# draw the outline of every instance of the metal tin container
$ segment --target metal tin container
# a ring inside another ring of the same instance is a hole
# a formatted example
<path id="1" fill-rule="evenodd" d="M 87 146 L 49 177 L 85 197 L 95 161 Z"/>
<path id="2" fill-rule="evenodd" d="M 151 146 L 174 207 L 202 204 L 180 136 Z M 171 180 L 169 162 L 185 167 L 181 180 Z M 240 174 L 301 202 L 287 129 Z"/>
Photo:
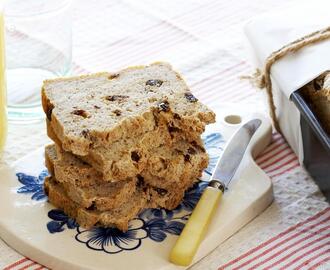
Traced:
<path id="1" fill-rule="evenodd" d="M 300 112 L 301 116 L 300 122 L 302 135 L 304 158 L 303 162 L 305 167 L 312 176 L 326 198 L 330 203 L 330 138 L 313 112 L 309 104 L 305 100 L 299 90 L 298 90 L 291 94 L 291 99 L 294 103 Z"/>

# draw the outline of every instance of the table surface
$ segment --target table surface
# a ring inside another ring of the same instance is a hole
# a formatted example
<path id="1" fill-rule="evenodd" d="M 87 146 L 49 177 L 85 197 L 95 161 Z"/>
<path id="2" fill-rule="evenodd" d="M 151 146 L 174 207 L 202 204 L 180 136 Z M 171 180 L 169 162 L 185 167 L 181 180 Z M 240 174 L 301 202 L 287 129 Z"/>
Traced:
<path id="1" fill-rule="evenodd" d="M 113 1 L 100 0 L 96 1 L 79 0 L 74 3 L 73 48 L 73 73 L 79 73 L 108 70 L 112 72 L 128 65 L 143 64 L 165 59 L 183 74 L 195 95 L 203 102 L 215 109 L 221 104 L 226 103 L 240 104 L 261 111 L 267 111 L 263 95 L 255 89 L 246 81 L 241 80 L 239 76 L 251 74 L 252 70 L 242 28 L 245 22 L 254 16 L 270 10 L 282 9 L 294 4 L 294 0 L 254 0 L 228 1 L 200 0 L 180 1 L 173 0 Z M 329 205 L 307 172 L 299 164 L 297 158 L 280 134 L 274 132 L 272 142 L 262 155 L 256 161 L 272 179 L 275 200 L 268 209 L 198 263 L 190 269 L 245 269 L 252 267 L 257 270 L 269 265 L 273 269 L 288 264 L 284 269 L 292 269 L 297 266 L 308 269 L 313 267 L 321 269 L 330 269 L 330 261 L 329 224 Z M 46 135 L 45 122 L 26 125 L 9 124 L 9 132 L 6 148 L 0 160 L 0 166 L 6 166 L 33 150 L 50 142 Z M 0 269 L 44 269 L 42 266 L 25 258 L 10 248 L 0 238 Z M 293 232 L 305 233 L 309 236 L 299 241 L 292 242 L 298 234 Z"/>

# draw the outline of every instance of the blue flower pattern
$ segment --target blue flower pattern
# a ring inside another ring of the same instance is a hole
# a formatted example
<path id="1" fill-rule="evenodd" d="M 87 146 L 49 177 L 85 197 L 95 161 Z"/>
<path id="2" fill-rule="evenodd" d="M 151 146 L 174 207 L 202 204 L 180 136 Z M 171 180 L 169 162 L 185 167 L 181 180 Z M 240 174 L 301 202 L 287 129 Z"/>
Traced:
<path id="1" fill-rule="evenodd" d="M 155 209 L 147 209 L 140 213 L 138 217 L 131 221 L 127 232 L 123 232 L 115 228 L 109 228 L 97 227 L 87 230 L 82 228 L 76 223 L 74 219 L 68 217 L 62 210 L 56 209 L 49 211 L 48 216 L 51 220 L 47 224 L 47 228 L 50 233 L 58 233 L 62 232 L 66 229 L 75 229 L 76 233 L 75 238 L 78 242 L 83 243 L 92 250 L 104 252 L 110 254 L 116 254 L 125 251 L 134 250 L 141 246 L 142 240 L 147 238 L 156 242 L 161 242 L 165 240 L 168 235 L 179 235 L 183 229 L 186 222 L 191 214 L 208 182 L 204 181 L 200 181 L 187 191 L 181 204 L 175 210 Z M 43 183 L 45 178 L 48 174 L 47 170 L 43 170 L 38 177 L 32 176 L 22 173 L 17 173 L 18 181 L 24 185 L 17 190 L 17 193 L 32 193 L 31 200 L 41 200 L 46 198 L 43 189 Z M 223 149 L 224 141 L 220 133 L 210 133 L 203 138 L 210 160 L 208 167 L 205 171 L 207 180 L 210 176 Z"/>
<path id="2" fill-rule="evenodd" d="M 209 182 L 204 181 L 200 181 L 200 182 L 194 184 L 194 186 L 185 193 L 182 203 L 175 209 L 172 211 L 177 212 L 177 211 L 181 212 L 183 210 L 190 212 L 194 209 L 199 200 L 199 199 L 203 192 L 206 187 L 207 187 L 208 183 Z"/>
<path id="3" fill-rule="evenodd" d="M 75 239 L 80 242 L 85 244 L 89 248 L 98 251 L 102 251 L 111 254 L 115 254 L 121 252 L 125 250 L 127 251 L 137 249 L 141 244 L 143 239 L 148 237 L 148 233 L 145 227 L 145 222 L 141 219 L 135 219 L 130 222 L 127 232 L 123 232 L 115 228 L 111 228 L 95 227 L 89 230 L 80 229 L 80 227 L 77 227 L 77 233 Z"/>
<path id="4" fill-rule="evenodd" d="M 209 157 L 209 162 L 208 166 L 205 170 L 205 173 L 209 175 L 210 176 L 211 175 L 219 157 L 223 150 L 223 147 L 225 143 L 224 139 L 220 133 L 210 133 L 203 138 L 205 146 L 210 158 Z"/>
<path id="5" fill-rule="evenodd" d="M 50 233 L 54 233 L 61 232 L 64 230 L 64 226 L 66 225 L 68 229 L 72 229 L 78 227 L 78 225 L 75 221 L 74 219 L 70 218 L 61 210 L 57 209 L 54 209 L 48 212 L 48 217 L 52 219 L 53 220 L 47 223 L 47 228 Z"/>
<path id="6" fill-rule="evenodd" d="M 17 173 L 16 175 L 18 179 L 18 180 L 23 186 L 18 189 L 16 193 L 28 193 L 28 194 L 32 193 L 31 199 L 34 200 L 38 200 L 36 201 L 42 200 L 46 198 L 46 196 L 43 189 L 43 183 L 45 178 L 48 174 L 47 170 L 43 170 L 39 175 L 38 177 L 32 176 L 22 173 Z"/>

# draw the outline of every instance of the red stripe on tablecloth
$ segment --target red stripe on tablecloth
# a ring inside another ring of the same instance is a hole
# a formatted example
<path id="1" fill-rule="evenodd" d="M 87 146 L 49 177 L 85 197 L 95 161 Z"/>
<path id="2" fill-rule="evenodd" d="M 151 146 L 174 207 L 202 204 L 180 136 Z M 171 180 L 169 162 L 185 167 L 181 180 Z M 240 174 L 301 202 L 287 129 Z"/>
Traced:
<path id="1" fill-rule="evenodd" d="M 255 92 L 253 89 L 243 83 L 237 82 L 234 80 L 237 75 L 237 68 L 245 64 L 241 62 L 236 65 L 207 77 L 198 82 L 193 84 L 193 89 L 195 93 L 200 99 L 205 100 L 209 100 L 216 101 L 218 97 L 218 99 L 222 101 L 227 100 L 232 102 L 243 99 L 248 96 L 249 96 Z M 221 76 L 226 76 L 226 79 L 218 78 Z M 231 87 L 235 85 L 235 88 Z"/>
<path id="2" fill-rule="evenodd" d="M 217 17 L 221 18 L 221 23 L 216 20 L 215 21 L 215 17 L 211 18 L 212 24 L 212 26 L 208 28 L 210 29 L 206 29 L 206 33 L 210 33 L 210 30 L 213 32 L 218 32 L 224 29 L 226 30 L 230 27 L 232 27 L 236 25 L 241 22 L 242 18 L 244 20 L 247 14 L 248 15 L 249 15 L 246 11 L 242 10 L 237 10 L 233 9 L 232 11 L 228 10 L 225 12 L 230 12 L 234 14 L 230 15 L 225 15 L 219 16 Z M 205 32 L 205 25 L 207 24 L 199 23 L 201 24 L 197 24 L 193 27 L 190 26 L 190 30 L 195 33 L 202 36 Z"/>
<path id="3" fill-rule="evenodd" d="M 224 17 L 222 17 L 226 19 L 225 20 L 217 25 L 215 26 L 217 27 L 213 28 L 213 31 L 217 31 L 225 29 L 227 29 L 236 25 L 242 21 L 243 20 L 247 20 L 251 13 L 245 11 L 247 10 L 241 9 L 236 11 L 231 14 Z"/>
<path id="4" fill-rule="evenodd" d="M 306 225 L 319 218 L 326 214 L 330 211 L 330 207 L 329 207 L 321 211 L 317 214 L 301 222 L 300 222 L 286 230 L 276 236 L 271 238 L 263 243 L 252 249 L 231 261 L 227 263 L 222 266 L 220 266 L 219 270 L 221 269 L 225 269 L 230 266 L 235 264 L 244 259 L 252 255 L 261 249 L 270 245 L 275 241 L 284 237 L 298 228 L 302 226 Z"/>
<path id="5" fill-rule="evenodd" d="M 29 260 L 28 258 L 23 258 L 10 265 L 4 268 L 3 270 L 10 270 L 19 265 Z"/>
<path id="6" fill-rule="evenodd" d="M 284 160 L 284 159 L 288 157 L 293 156 L 293 158 L 296 158 L 295 154 L 290 150 L 292 149 L 282 149 L 278 154 L 274 154 L 271 159 L 269 159 L 265 162 L 261 163 L 259 166 L 260 168 L 266 171 L 266 170 L 274 165 L 279 163 L 279 162 Z M 267 171 L 270 172 L 271 172 L 271 170 Z"/>
<path id="7" fill-rule="evenodd" d="M 297 157 L 293 154 L 291 154 L 292 158 L 285 162 L 280 164 L 277 166 L 270 169 L 268 169 L 272 166 L 268 166 L 262 169 L 268 174 L 269 174 L 273 172 L 275 172 L 280 169 L 284 166 L 292 163 L 293 164 L 294 162 L 298 162 L 297 159 Z"/>
<path id="8" fill-rule="evenodd" d="M 113 58 L 110 58 L 111 65 L 116 68 L 124 66 L 131 65 L 131 63 L 143 63 L 147 61 L 151 61 L 154 59 L 149 59 L 146 57 L 151 57 L 153 53 L 158 53 L 163 50 L 171 47 L 179 43 L 180 42 L 188 39 L 187 36 L 177 35 L 179 37 L 175 39 L 169 39 L 159 45 L 146 49 L 145 46 L 138 46 L 137 45 L 133 52 L 133 50 L 126 51 L 127 53 L 126 55 L 118 56 L 117 55 Z"/>
<path id="9" fill-rule="evenodd" d="M 271 252 L 275 249 L 288 242 L 294 239 L 300 235 L 302 233 L 314 228 L 323 223 L 330 220 L 330 217 L 327 217 L 326 219 L 319 222 L 308 227 L 301 231 L 299 231 L 288 237 L 276 244 L 263 251 L 263 252 L 253 257 L 241 264 L 232 269 L 233 270 L 239 270 L 246 266 L 250 264 L 255 260 L 265 256 L 267 254 Z M 268 259 L 266 257 L 260 264 L 267 262 Z"/>
<path id="10" fill-rule="evenodd" d="M 139 61 L 144 62 L 147 60 L 145 58 L 152 55 L 157 52 L 161 51 L 179 43 L 179 42 L 190 39 L 190 40 L 195 39 L 193 36 L 181 29 L 174 26 L 170 24 L 166 21 L 162 21 L 162 22 L 154 25 L 139 33 L 143 33 L 144 38 L 152 37 L 147 44 L 143 43 L 136 44 L 133 51 L 132 47 L 132 40 L 139 35 L 130 36 L 126 37 L 120 40 L 120 42 L 112 43 L 117 45 L 112 47 L 112 44 L 100 51 L 95 52 L 92 56 L 90 55 L 84 60 L 91 59 L 93 62 L 94 69 L 101 65 L 99 63 L 104 66 L 104 59 L 108 59 L 111 63 L 111 67 L 117 68 L 120 66 L 127 65 L 133 62 L 137 62 Z M 154 37 L 161 31 L 162 35 L 166 36 L 166 40 L 160 40 Z M 164 29 L 159 29 L 159 25 L 165 25 Z"/>
<path id="11" fill-rule="evenodd" d="M 167 26 L 163 29 L 159 29 L 159 27 L 152 27 L 150 32 L 142 32 L 145 39 L 152 37 L 147 44 L 143 43 L 136 44 L 133 51 L 132 47 L 132 37 L 133 39 L 139 35 L 137 35 L 123 39 L 121 43 L 114 47 L 110 46 L 103 52 L 97 52 L 93 58 L 94 66 L 96 66 L 99 60 L 109 59 L 111 62 L 111 66 L 116 67 L 122 65 L 126 65 L 129 63 L 136 62 L 140 61 L 145 62 L 145 57 L 150 56 L 161 51 L 179 43 L 186 40 L 194 40 L 195 38 L 187 33 L 183 30 L 175 28 L 164 21 L 164 25 Z M 159 39 L 153 37 L 157 35 L 161 32 L 162 35 L 166 35 L 166 39 L 159 40 Z M 100 61 L 103 63 L 105 61 Z"/>
<path id="12" fill-rule="evenodd" d="M 277 136 L 273 135 L 271 143 L 265 150 L 261 155 L 264 155 L 270 152 L 279 144 L 281 144 L 285 142 L 284 138 L 280 135 Z"/>
<path id="13" fill-rule="evenodd" d="M 232 102 L 234 103 L 242 100 L 247 98 L 254 94 L 254 91 L 252 90 L 248 87 L 240 87 L 236 89 L 231 89 L 226 91 L 222 91 L 228 87 L 225 85 L 223 85 L 220 81 L 219 84 L 216 86 L 210 91 L 209 92 L 207 96 L 213 100 L 216 101 L 218 97 L 220 101 L 227 101 Z"/>
<path id="14" fill-rule="evenodd" d="M 124 51 L 123 50 L 125 45 L 129 45 L 129 39 L 133 36 L 129 35 L 120 38 L 112 42 L 108 43 L 108 46 L 104 47 L 100 50 L 97 50 L 87 55 L 81 57 L 81 59 L 86 60 L 84 59 L 91 60 L 95 63 L 99 62 L 97 61 L 107 59 L 101 56 L 103 56 L 107 53 L 113 54 Z M 144 32 L 142 33 L 146 36 L 150 34 L 155 34 L 155 33 L 151 31 L 159 31 L 159 27 L 166 24 L 166 21 L 162 20 L 156 23 L 140 29 L 139 33 Z M 119 51 L 118 52 L 114 50 L 108 49 L 112 47 Z M 115 48 L 114 45 L 118 45 Z"/>
<path id="15" fill-rule="evenodd" d="M 283 137 L 277 133 L 278 136 L 273 135 L 273 136 L 272 140 L 270 144 L 265 150 L 265 151 L 260 154 L 256 160 L 257 161 L 261 161 L 262 158 L 268 154 L 274 153 L 273 152 L 273 150 L 277 147 L 278 147 L 282 145 L 288 145 Z"/>
<path id="16" fill-rule="evenodd" d="M 322 248 L 328 245 L 330 246 L 330 242 L 326 242 L 326 243 L 314 247 L 313 249 L 309 250 L 295 258 L 288 263 L 281 267 L 280 270 L 286 270 L 290 266 L 297 262 L 313 252 L 317 251 Z M 303 264 L 305 265 L 312 261 L 320 256 L 322 256 L 325 251 L 322 251 L 322 252 L 315 255 L 302 263 Z M 277 262 L 266 268 L 269 269 L 270 269 L 271 266 L 274 266 L 287 258 L 288 258 L 295 253 L 293 252 L 289 254 L 291 255 L 290 256 L 286 256 L 282 258 L 286 258 L 283 260 L 280 260 Z M 308 248 L 308 244 L 312 244 L 310 243 L 309 243 L 304 246 Z M 303 250 L 302 246 L 299 250 Z M 295 269 L 299 268 L 299 266 L 298 265 Z M 330 235 L 327 235 L 327 239 L 329 236 Z"/>
<path id="17" fill-rule="evenodd" d="M 22 267 L 17 269 L 18 270 L 22 270 L 27 269 L 32 266 L 37 264 L 37 263 L 32 261 L 32 262 Z"/>
<path id="18" fill-rule="evenodd" d="M 282 137 L 276 137 L 278 138 L 273 139 L 273 141 L 260 156 L 256 159 L 256 163 L 262 168 L 266 171 L 272 164 L 271 165 L 271 160 L 272 160 L 283 153 L 285 151 L 290 151 L 294 156 L 294 154 L 291 149 Z M 282 164 L 276 169 L 281 169 L 281 167 L 286 165 L 287 164 Z"/>
<path id="19" fill-rule="evenodd" d="M 204 11 L 209 10 L 218 10 L 229 4 L 224 2 L 219 5 L 219 2 L 217 1 L 209 1 L 211 2 L 207 5 L 201 5 L 191 10 L 194 12 L 189 11 L 183 14 L 178 15 L 174 17 L 173 18 L 173 19 L 177 19 L 179 23 L 184 24 L 190 25 L 194 20 L 194 19 L 198 18 L 198 20 L 196 20 L 200 23 L 201 22 L 200 17 L 201 12 L 204 10 Z"/>
<path id="20" fill-rule="evenodd" d="M 285 173 L 290 171 L 300 166 L 299 162 L 297 160 L 296 163 L 295 163 L 289 167 L 284 170 L 281 171 L 274 174 L 269 175 L 273 178 L 284 174 Z"/>
<path id="21" fill-rule="evenodd" d="M 206 101 L 210 100 L 214 102 L 221 102 L 228 101 L 233 103 L 236 101 L 241 100 L 254 94 L 253 93 L 253 92 L 248 90 L 248 88 L 244 88 L 242 87 L 235 90 L 236 89 L 231 89 L 225 85 L 220 81 L 219 82 L 214 84 L 210 89 L 203 87 L 199 87 L 203 90 L 198 90 L 194 93 L 202 100 Z"/>
<path id="22" fill-rule="evenodd" d="M 243 91 L 251 88 L 248 88 L 243 84 L 233 81 L 237 75 L 236 76 L 236 72 L 240 69 L 242 64 L 237 64 L 236 66 L 232 66 L 229 70 L 229 68 L 225 71 L 221 71 L 213 75 L 219 77 L 217 78 L 211 77 L 204 78 L 204 82 L 197 84 L 197 88 L 201 96 L 213 96 L 220 93 L 222 97 L 227 97 L 234 93 L 240 92 L 244 93 Z M 226 76 L 226 78 L 219 78 L 221 76 Z M 250 90 L 249 92 L 255 92 Z"/>
<path id="23" fill-rule="evenodd" d="M 252 93 L 247 91 L 245 93 L 241 93 L 240 91 L 245 89 L 241 89 L 234 91 L 229 92 L 221 90 L 227 88 L 221 84 L 219 84 L 219 86 L 214 86 L 215 91 L 213 92 L 215 93 L 209 92 L 207 92 L 207 89 L 203 88 L 203 90 L 207 93 L 202 93 L 200 90 L 194 91 L 195 95 L 202 101 L 207 104 L 210 105 L 214 103 L 217 104 L 220 102 L 225 102 L 227 101 L 233 103 L 237 102 L 244 99 L 245 100 L 250 97 Z M 220 88 L 220 85 L 221 85 L 222 88 Z"/>
<path id="24" fill-rule="evenodd" d="M 316 236 L 312 233 L 308 235 L 279 250 L 274 253 L 271 254 L 271 256 L 267 257 L 262 261 L 258 263 L 251 266 L 251 267 L 247 269 L 250 270 L 256 269 L 260 266 L 277 257 L 283 252 L 293 247 L 297 247 L 298 245 L 298 248 L 295 249 L 289 254 L 277 261 L 263 269 L 264 270 L 269 269 L 267 270 L 271 269 L 271 267 L 276 265 L 281 262 L 285 261 L 285 259 L 290 258 L 293 254 L 302 250 L 308 247 L 308 246 L 330 237 L 330 234 L 327 234 L 316 239 L 311 241 L 304 245 L 299 247 L 299 245 L 300 244 L 311 238 Z M 322 228 L 315 232 L 316 234 L 325 231 L 330 228 L 330 226 L 327 226 Z M 264 254 L 262 255 L 255 258 L 256 259 L 257 259 L 264 256 Z M 321 223 L 323 223 L 330 220 L 330 218 L 328 219 Z M 287 242 L 293 239 L 290 239 L 285 242 Z M 272 248 L 269 252 L 274 250 Z M 311 253 L 314 250 L 310 250 Z M 317 226 L 319 225 L 321 224 L 317 224 Z M 319 249 L 315 249 L 315 251 L 317 250 Z M 299 236 L 299 234 L 296 235 Z"/>
<path id="25" fill-rule="evenodd" d="M 267 154 L 266 152 L 261 154 L 256 160 L 259 166 L 260 165 L 264 164 L 266 161 L 271 160 L 274 156 L 279 154 L 283 151 L 291 148 L 283 141 L 285 140 L 278 140 L 281 142 L 274 145 L 276 146 L 272 147 L 272 150 L 270 151 L 267 150 Z"/>
<path id="26" fill-rule="evenodd" d="M 189 16 L 184 19 L 178 17 L 178 21 L 179 23 L 194 29 L 195 30 L 203 30 L 207 29 L 204 26 L 209 24 L 211 20 L 213 24 L 217 22 L 211 19 L 218 18 L 221 19 L 221 24 L 224 24 L 226 22 L 225 17 L 226 19 L 231 18 L 235 18 L 238 14 L 246 12 L 243 10 L 239 9 L 238 10 L 236 5 L 227 4 L 230 2 L 220 5 L 216 5 L 210 6 L 206 8 L 202 7 L 199 11 L 199 14 L 196 16 L 189 14 Z M 207 14 L 208 20 L 201 20 L 201 12 L 205 12 L 202 15 Z M 239 17 L 238 20 L 240 20 Z M 222 15 L 225 14 L 227 15 Z"/>
<path id="27" fill-rule="evenodd" d="M 214 76 L 218 76 L 217 78 L 211 77 L 204 78 L 202 83 L 197 82 L 195 84 L 199 83 L 197 87 L 198 87 L 199 91 L 202 96 L 206 96 L 213 95 L 219 93 L 223 96 L 230 96 L 231 93 L 241 91 L 243 92 L 243 89 L 248 89 L 245 84 L 246 83 L 238 82 L 234 79 L 237 77 L 236 71 L 237 73 L 237 68 L 241 67 L 238 65 L 234 66 L 230 69 L 214 74 Z M 218 77 L 220 76 L 226 76 L 226 78 L 225 79 L 221 78 Z M 252 90 L 248 92 L 254 92 L 256 91 Z"/>
<path id="28" fill-rule="evenodd" d="M 21 259 L 18 261 L 10 265 L 9 265 L 2 270 L 9 270 L 16 266 L 17 266 L 29 260 L 28 258 L 25 258 Z"/>
<path id="29" fill-rule="evenodd" d="M 227 101 L 229 101 L 235 103 L 237 103 L 244 100 L 245 101 L 252 98 L 254 99 L 253 94 L 255 92 L 251 91 L 245 91 L 244 90 L 244 89 L 248 90 L 249 88 L 242 88 L 233 93 L 233 95 L 229 97 L 226 97 L 222 100 Z M 245 94 L 240 93 L 240 91 L 243 91 L 245 92 L 243 93 Z"/>
<path id="30" fill-rule="evenodd" d="M 329 256 L 325 258 L 315 264 L 311 266 L 308 270 L 312 270 L 317 269 L 317 267 L 330 260 L 330 256 Z M 327 254 L 325 253 L 329 254 L 330 253 L 330 249 L 327 250 L 323 253 Z M 315 257 L 314 259 L 318 257 L 320 255 L 316 256 Z M 298 267 L 297 270 L 299 269 Z"/>
<path id="31" fill-rule="evenodd" d="M 180 22 L 187 18 L 189 19 L 192 17 L 196 17 L 194 16 L 200 17 L 201 10 L 204 9 L 212 9 L 218 5 L 218 2 L 216 1 L 209 1 L 209 3 L 205 5 L 206 4 L 197 5 L 192 9 L 188 10 L 188 9 L 183 13 L 181 13 L 169 18 L 172 22 L 175 19 L 180 19 Z"/>
<path id="32" fill-rule="evenodd" d="M 298 166 L 299 164 L 298 160 L 296 156 L 288 146 L 283 148 L 279 146 L 281 146 L 281 144 L 276 145 L 280 149 L 278 153 L 275 152 L 271 153 L 270 151 L 266 158 L 262 162 L 258 161 L 257 162 L 258 165 L 268 174 L 273 177 L 276 175 L 277 176 L 284 173 L 289 171 L 294 168 Z M 278 166 L 274 167 L 272 167 L 273 166 L 278 162 Z M 287 159 L 288 157 L 292 157 L 288 160 Z M 276 158 L 275 160 L 273 159 Z"/>
<path id="33" fill-rule="evenodd" d="M 5 270 L 22 270 L 27 269 L 33 266 L 38 267 L 36 268 L 32 268 L 35 270 L 48 269 L 43 266 L 31 260 L 26 257 L 19 260 L 14 263 L 9 265 L 2 269 Z"/>
<path id="34" fill-rule="evenodd" d="M 205 97 L 200 97 L 200 100 L 209 105 L 210 106 L 219 104 L 219 102 L 225 103 L 226 102 L 238 103 L 238 102 L 243 100 L 246 101 L 251 98 L 251 93 L 247 93 L 243 95 L 242 95 L 239 93 L 233 93 L 232 97 L 228 98 L 229 97 L 224 97 L 219 91 L 219 93 Z M 239 97 L 235 97 L 238 96 L 239 94 Z"/>
<path id="35" fill-rule="evenodd" d="M 33 269 L 36 270 L 47 269 L 43 266 L 38 266 L 40 267 Z"/>
<path id="36" fill-rule="evenodd" d="M 223 75 L 236 68 L 245 64 L 246 62 L 244 61 L 242 61 L 234 65 L 220 71 L 213 73 L 213 74 L 208 76 L 193 84 L 192 83 L 192 87 L 194 87 L 198 85 L 206 82 L 217 76 L 222 75 Z"/>

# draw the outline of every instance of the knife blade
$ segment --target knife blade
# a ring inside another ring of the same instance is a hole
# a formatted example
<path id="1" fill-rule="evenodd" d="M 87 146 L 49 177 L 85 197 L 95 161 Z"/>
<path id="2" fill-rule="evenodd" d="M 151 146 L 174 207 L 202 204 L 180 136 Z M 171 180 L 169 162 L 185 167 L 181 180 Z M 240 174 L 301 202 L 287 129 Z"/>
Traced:
<path id="1" fill-rule="evenodd" d="M 236 172 L 240 164 L 246 150 L 254 134 L 261 124 L 261 119 L 253 119 L 242 125 L 232 137 L 227 145 L 218 161 L 208 185 L 192 213 L 188 221 L 176 242 L 170 254 L 170 261 L 175 264 L 184 266 L 188 266 L 192 261 L 195 254 L 206 232 L 207 228 L 223 194 L 228 187 Z"/>
<path id="2" fill-rule="evenodd" d="M 253 135 L 261 124 L 261 119 L 253 119 L 244 124 L 232 137 L 227 145 L 217 163 L 212 175 L 210 182 L 215 181 L 220 182 L 223 188 L 223 192 L 228 186 L 238 168 L 246 150 Z"/>

